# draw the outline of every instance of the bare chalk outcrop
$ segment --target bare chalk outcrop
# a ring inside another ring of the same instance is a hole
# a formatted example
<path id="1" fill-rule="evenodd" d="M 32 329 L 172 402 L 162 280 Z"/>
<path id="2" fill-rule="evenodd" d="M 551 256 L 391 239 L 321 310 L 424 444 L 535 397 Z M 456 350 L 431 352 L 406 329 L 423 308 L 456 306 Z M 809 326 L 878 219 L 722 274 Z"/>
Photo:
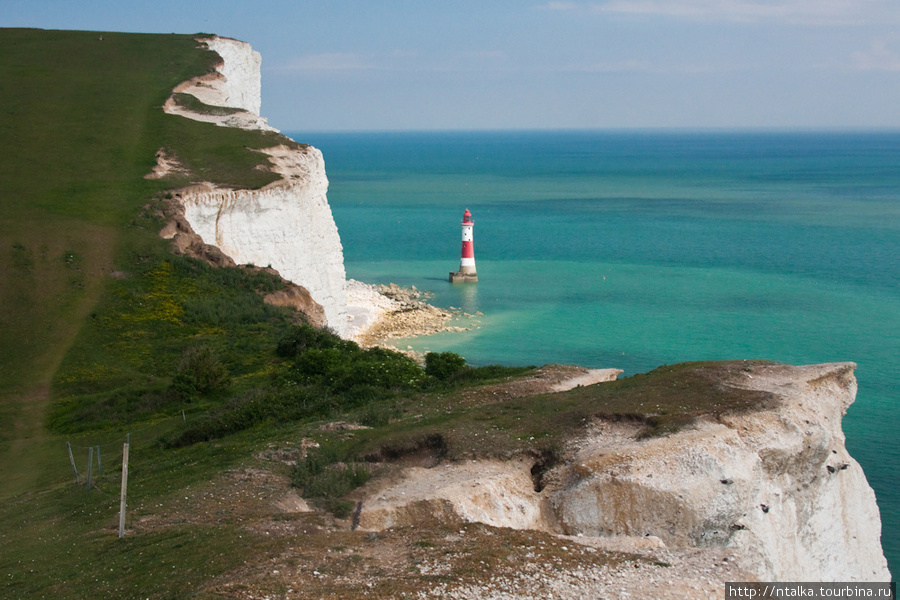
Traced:
<path id="1" fill-rule="evenodd" d="M 228 38 L 214 36 L 199 41 L 218 54 L 222 59 L 217 66 L 215 72 L 190 79 L 177 86 L 163 107 L 168 114 L 177 114 L 193 120 L 213 123 L 220 126 L 275 131 L 261 115 L 261 55 L 244 42 Z M 208 106 L 236 110 L 210 113 L 194 111 L 182 106 L 177 102 L 175 94 L 189 94 Z"/>
<path id="2" fill-rule="evenodd" d="M 743 373 L 729 385 L 773 394 L 774 406 L 702 420 L 689 429 L 663 437 L 638 439 L 638 426 L 625 423 L 597 422 L 581 438 L 571 441 L 562 461 L 545 473 L 539 486 L 532 477 L 535 458 L 510 461 L 477 461 L 410 467 L 390 482 L 373 482 L 365 497 L 361 526 L 376 530 L 430 520 L 459 519 L 518 529 L 534 529 L 603 542 L 605 548 L 631 552 L 636 546 L 685 559 L 698 553 L 725 556 L 743 576 L 772 581 L 890 581 L 880 541 L 881 525 L 876 499 L 859 464 L 847 453 L 840 420 L 855 397 L 857 386 L 852 362 L 809 366 L 759 365 Z"/>
<path id="3" fill-rule="evenodd" d="M 347 325 L 347 307 L 342 246 L 326 196 L 327 186 L 322 155 L 317 149 L 308 148 L 294 152 L 292 158 L 294 170 L 286 177 L 260 190 L 237 190 L 219 189 L 213 186 L 195 186 L 181 194 L 186 218 L 195 232 L 206 242 L 214 245 L 237 263 L 272 267 L 286 279 L 304 287 L 324 310 L 328 326 L 343 335 Z"/>

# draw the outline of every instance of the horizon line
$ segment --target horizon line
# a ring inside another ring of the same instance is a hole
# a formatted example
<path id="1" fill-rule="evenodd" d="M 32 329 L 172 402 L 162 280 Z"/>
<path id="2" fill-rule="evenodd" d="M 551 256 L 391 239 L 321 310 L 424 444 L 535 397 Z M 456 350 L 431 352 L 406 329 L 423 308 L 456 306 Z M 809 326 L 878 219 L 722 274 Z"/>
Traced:
<path id="1" fill-rule="evenodd" d="M 900 125 L 886 127 L 866 126 L 701 126 L 594 127 L 563 127 L 549 128 L 533 127 L 511 128 L 393 128 L 327 129 L 282 128 L 283 133 L 326 134 L 397 134 L 480 133 L 699 133 L 785 133 L 852 134 L 900 134 Z"/>

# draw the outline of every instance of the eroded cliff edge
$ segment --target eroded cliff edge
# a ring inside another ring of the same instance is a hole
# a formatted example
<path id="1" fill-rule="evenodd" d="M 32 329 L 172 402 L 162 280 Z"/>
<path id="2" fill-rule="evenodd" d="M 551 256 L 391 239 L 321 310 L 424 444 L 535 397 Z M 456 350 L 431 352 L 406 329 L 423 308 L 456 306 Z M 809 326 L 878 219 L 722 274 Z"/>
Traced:
<path id="1" fill-rule="evenodd" d="M 170 223 L 160 234 L 172 240 L 175 252 L 192 254 L 215 264 L 247 264 L 272 268 L 292 284 L 294 297 L 286 303 L 299 309 L 315 326 L 327 326 L 342 337 L 367 346 L 385 343 L 389 338 L 428 334 L 450 328 L 451 313 L 420 302 L 415 307 L 384 295 L 374 286 L 346 279 L 341 242 L 327 198 L 328 183 L 322 153 L 312 146 L 297 143 L 275 131 L 259 113 L 261 105 L 261 55 L 244 42 L 215 36 L 197 41 L 221 57 L 215 71 L 183 82 L 175 88 L 163 107 L 167 113 L 220 126 L 275 133 L 285 142 L 258 151 L 267 156 L 268 165 L 260 168 L 278 175 L 277 180 L 259 189 L 231 189 L 201 180 L 174 193 L 178 206 L 170 208 Z M 160 149 L 154 171 L 149 177 L 162 177 L 179 172 L 186 173 L 176 159 Z"/>
<path id="2" fill-rule="evenodd" d="M 226 189 L 209 182 L 196 184 L 178 191 L 184 219 L 190 230 L 236 263 L 274 268 L 286 279 L 304 288 L 323 310 L 328 327 L 344 337 L 350 328 L 342 245 L 327 199 L 328 182 L 321 151 L 308 145 L 281 144 L 260 151 L 267 155 L 271 170 L 280 178 L 260 189 Z M 260 56 L 248 43 L 213 36 L 199 41 L 222 58 L 215 72 L 189 80 L 178 86 L 163 108 L 169 113 L 222 126 L 274 131 L 260 115 Z M 176 101 L 176 94 L 189 94 L 208 107 L 219 107 L 223 111 L 195 110 Z M 159 170 L 178 169 L 178 164 L 166 165 L 168 158 L 161 152 Z M 178 227 L 170 227 L 163 235 L 173 237 L 178 234 Z"/>
<path id="3" fill-rule="evenodd" d="M 575 537 L 580 542 L 609 550 L 658 552 L 663 560 L 714 554 L 731 565 L 727 576 L 773 581 L 890 581 L 890 576 L 880 543 L 881 525 L 874 494 L 859 464 L 847 453 L 841 421 L 858 390 L 852 362 L 809 366 L 757 365 L 740 370 L 726 385 L 770 398 L 756 408 L 701 417 L 691 426 L 669 436 L 643 437 L 640 423 L 602 419 L 590 423 L 584 435 L 567 443 L 561 460 L 542 475 L 540 485 L 535 481 L 536 458 L 445 463 L 430 468 L 409 467 L 393 480 L 371 484 L 362 496 L 361 526 L 375 530 L 453 518 L 518 529 L 535 529 Z M 687 571 L 678 575 L 686 581 L 701 574 Z"/>

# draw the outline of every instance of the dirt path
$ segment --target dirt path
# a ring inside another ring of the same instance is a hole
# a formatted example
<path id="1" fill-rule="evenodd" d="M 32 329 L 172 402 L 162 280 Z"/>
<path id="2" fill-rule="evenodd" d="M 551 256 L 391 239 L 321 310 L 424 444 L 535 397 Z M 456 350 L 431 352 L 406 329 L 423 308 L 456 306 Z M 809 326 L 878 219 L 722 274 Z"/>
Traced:
<path id="1" fill-rule="evenodd" d="M 107 276 L 112 270 L 112 252 L 118 233 L 106 227 L 82 222 L 75 229 L 69 221 L 47 218 L 40 221 L 27 221 L 5 239 L 21 240 L 13 247 L 18 256 L 0 256 L 0 321 L 0 330 L 6 337 L 0 347 L 4 362 L 0 367 L 0 469 L 0 500 L 34 489 L 40 482 L 57 475 L 54 465 L 58 459 L 64 477 L 68 459 L 63 442 L 56 442 L 44 426 L 50 399 L 50 382 L 77 335 L 85 319 L 99 299 Z M 9 233 L 1 225 L 0 234 Z M 63 444 L 55 450 L 51 444 Z"/>

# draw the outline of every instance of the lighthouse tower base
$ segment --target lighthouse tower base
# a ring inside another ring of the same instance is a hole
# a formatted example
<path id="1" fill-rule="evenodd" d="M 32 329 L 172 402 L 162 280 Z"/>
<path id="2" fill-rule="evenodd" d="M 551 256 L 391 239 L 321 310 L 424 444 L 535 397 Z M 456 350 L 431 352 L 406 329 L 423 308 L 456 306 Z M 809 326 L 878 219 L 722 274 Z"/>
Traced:
<path id="1" fill-rule="evenodd" d="M 478 281 L 477 273 L 465 272 L 460 271 L 458 272 L 449 272 L 449 281 L 452 283 L 473 283 Z"/>

